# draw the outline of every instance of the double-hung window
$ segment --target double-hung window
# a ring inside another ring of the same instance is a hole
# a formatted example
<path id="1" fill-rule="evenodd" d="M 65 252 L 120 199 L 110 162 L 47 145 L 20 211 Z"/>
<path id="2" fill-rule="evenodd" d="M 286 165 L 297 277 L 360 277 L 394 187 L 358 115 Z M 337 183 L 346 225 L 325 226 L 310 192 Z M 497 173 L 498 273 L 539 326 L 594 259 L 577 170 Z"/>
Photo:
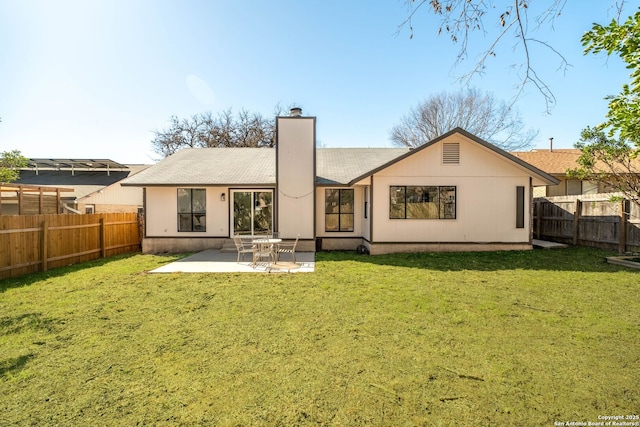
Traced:
<path id="1" fill-rule="evenodd" d="M 345 231 L 349 232 L 354 231 L 354 189 L 325 189 L 325 231 L 329 231 L 336 232 Z"/>
<path id="2" fill-rule="evenodd" d="M 456 186 L 390 186 L 390 200 L 389 219 L 456 219 Z"/>
<path id="3" fill-rule="evenodd" d="M 177 192 L 178 202 L 178 232 L 201 232 L 206 231 L 206 189 L 202 188 L 178 188 Z"/>

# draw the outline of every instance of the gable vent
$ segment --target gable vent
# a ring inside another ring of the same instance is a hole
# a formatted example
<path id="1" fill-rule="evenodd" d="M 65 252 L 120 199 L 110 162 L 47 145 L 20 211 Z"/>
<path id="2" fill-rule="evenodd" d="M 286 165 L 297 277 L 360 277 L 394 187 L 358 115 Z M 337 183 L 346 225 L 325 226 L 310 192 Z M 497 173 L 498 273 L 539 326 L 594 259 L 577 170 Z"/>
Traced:
<path id="1" fill-rule="evenodd" d="M 459 143 L 443 143 L 442 145 L 443 149 L 442 154 L 442 164 L 460 164 L 460 150 Z"/>

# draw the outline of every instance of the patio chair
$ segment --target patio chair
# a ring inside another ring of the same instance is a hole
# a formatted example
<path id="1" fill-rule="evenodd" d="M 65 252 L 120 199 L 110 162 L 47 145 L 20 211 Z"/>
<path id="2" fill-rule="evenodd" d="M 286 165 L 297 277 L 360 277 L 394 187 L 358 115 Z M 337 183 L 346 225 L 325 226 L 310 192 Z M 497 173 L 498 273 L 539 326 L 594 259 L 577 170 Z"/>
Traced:
<path id="1" fill-rule="evenodd" d="M 294 242 L 289 242 L 279 243 L 276 250 L 278 258 L 279 258 L 280 254 L 284 253 L 287 254 L 291 254 L 294 263 L 296 262 L 296 258 L 295 253 L 296 248 L 300 235 L 298 234 Z"/>
<path id="2" fill-rule="evenodd" d="M 240 258 L 242 255 L 242 259 L 244 262 L 244 254 L 249 253 L 253 253 L 254 251 L 253 244 L 252 246 L 251 242 L 243 241 L 243 239 L 238 236 L 234 236 L 234 238 L 233 239 L 238 253 L 237 262 L 238 263 L 240 262 Z"/>
<path id="3" fill-rule="evenodd" d="M 253 254 L 253 262 L 252 266 L 255 268 L 258 262 L 263 259 L 267 259 L 269 264 L 274 261 L 274 256 L 273 245 L 266 243 L 259 243 L 254 245 L 252 250 Z"/>

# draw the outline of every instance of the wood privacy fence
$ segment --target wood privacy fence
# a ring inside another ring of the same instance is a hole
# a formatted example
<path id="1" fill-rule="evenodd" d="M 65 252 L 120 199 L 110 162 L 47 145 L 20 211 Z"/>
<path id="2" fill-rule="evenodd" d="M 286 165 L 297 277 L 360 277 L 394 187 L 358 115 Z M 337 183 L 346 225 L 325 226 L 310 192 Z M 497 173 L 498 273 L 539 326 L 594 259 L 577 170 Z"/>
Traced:
<path id="1" fill-rule="evenodd" d="M 640 207 L 628 200 L 611 201 L 609 195 L 601 194 L 597 195 L 565 196 L 538 198 L 534 199 L 534 237 L 539 239 L 584 246 L 590 246 L 616 250 L 621 253 L 640 251 Z"/>
<path id="2" fill-rule="evenodd" d="M 22 215 L 0 216 L 0 279 L 19 276 L 58 267 L 115 255 L 122 253 L 139 251 L 140 247 L 140 231 L 137 213 L 105 213 L 103 214 L 71 215 Z"/>

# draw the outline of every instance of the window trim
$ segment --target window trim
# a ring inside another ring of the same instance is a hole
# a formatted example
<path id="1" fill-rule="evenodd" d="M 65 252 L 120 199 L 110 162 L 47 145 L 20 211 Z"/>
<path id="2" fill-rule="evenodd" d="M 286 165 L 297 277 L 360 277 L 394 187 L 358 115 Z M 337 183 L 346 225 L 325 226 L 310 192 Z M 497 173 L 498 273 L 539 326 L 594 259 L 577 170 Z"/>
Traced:
<path id="1" fill-rule="evenodd" d="M 207 195 L 206 188 L 177 188 L 176 197 L 177 195 L 177 232 L 181 233 L 202 232 L 206 232 L 206 201 Z M 180 191 L 189 191 L 189 212 L 180 212 Z M 202 206 L 202 210 L 194 210 L 194 191 L 204 191 L 204 205 Z M 190 229 L 182 229 L 181 224 L 181 216 L 190 216 Z M 194 219 L 197 217 L 202 224 L 196 229 Z"/>
<path id="2" fill-rule="evenodd" d="M 453 220 L 457 219 L 457 186 L 453 185 L 389 185 L 389 220 Z M 436 188 L 438 196 L 438 218 L 415 218 L 407 217 L 407 188 Z M 403 216 L 392 216 L 392 204 L 391 199 L 392 195 L 392 191 L 397 191 L 398 188 L 403 189 L 404 197 L 404 202 L 399 204 L 404 205 L 404 212 Z M 453 217 L 442 217 L 441 215 L 444 210 L 443 202 L 440 198 L 440 195 L 444 189 L 453 189 Z"/>
<path id="3" fill-rule="evenodd" d="M 324 201 L 325 205 L 325 211 L 324 232 L 331 233 L 346 232 L 351 233 L 355 232 L 355 190 L 352 188 L 325 188 L 325 197 Z M 327 196 L 329 191 L 338 191 L 338 204 L 337 202 L 338 212 L 327 213 Z M 342 191 L 347 191 L 351 192 L 352 207 L 352 211 L 343 213 L 342 210 Z M 338 229 L 327 229 L 327 217 L 330 215 L 338 215 Z M 352 225 L 351 229 L 342 229 L 342 216 L 350 216 Z"/>

